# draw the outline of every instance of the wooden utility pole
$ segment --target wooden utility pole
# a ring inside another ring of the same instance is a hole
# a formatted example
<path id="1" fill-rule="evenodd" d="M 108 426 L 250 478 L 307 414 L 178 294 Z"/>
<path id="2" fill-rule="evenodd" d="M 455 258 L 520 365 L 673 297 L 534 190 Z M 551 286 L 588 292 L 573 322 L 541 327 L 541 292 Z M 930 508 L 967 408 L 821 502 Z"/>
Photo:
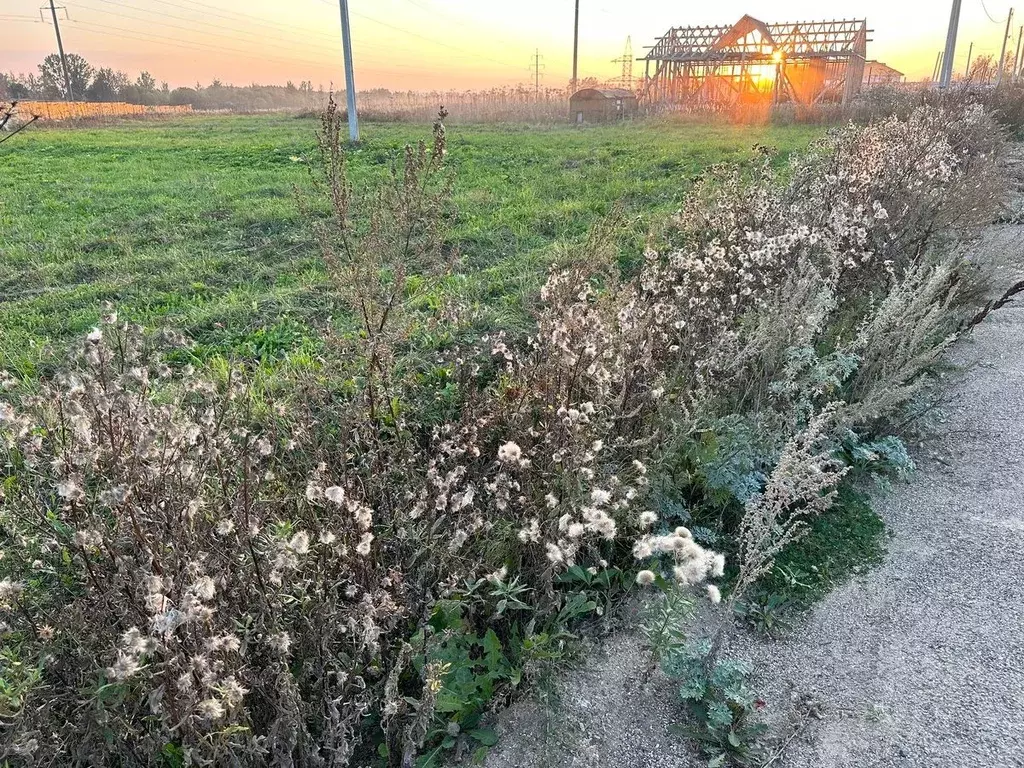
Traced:
<path id="1" fill-rule="evenodd" d="M 1010 38 L 1012 21 L 1014 12 L 1013 7 L 1009 11 L 1005 33 L 1000 55 L 998 71 L 996 83 L 996 88 L 1001 85 L 1005 68 L 1006 53 L 1009 39 Z"/>
<path id="2" fill-rule="evenodd" d="M 962 0 L 953 0 L 949 27 L 944 55 L 942 62 L 940 80 L 940 87 L 944 89 L 949 88 L 952 78 L 952 72 L 961 12 Z"/>
<path id="3" fill-rule="evenodd" d="M 355 142 L 359 141 L 359 130 L 356 99 L 356 91 L 351 41 L 351 33 L 348 0 L 340 0 L 340 7 L 343 49 L 346 83 L 346 94 L 350 141 Z"/>
<path id="4" fill-rule="evenodd" d="M 49 4 L 55 29 L 57 44 L 65 82 L 65 101 L 74 101 L 74 94 L 73 94 L 67 59 L 63 48 L 58 19 L 54 0 L 49 0 Z"/>
<path id="5" fill-rule="evenodd" d="M 579 35 L 579 14 L 580 0 L 575 0 L 574 42 L 573 50 L 572 90 L 574 94 L 578 88 L 578 57 Z"/>
<path id="6" fill-rule="evenodd" d="M 971 67 L 973 52 L 973 40 L 970 44 L 969 49 L 965 71 L 965 78 L 969 79 L 971 71 Z"/>
<path id="7" fill-rule="evenodd" d="M 1012 82 L 1016 83 L 1019 79 L 1021 70 L 1021 63 L 1022 41 L 1024 41 L 1024 26 L 1021 26 L 1018 35 L 1017 49 L 1015 58 Z"/>

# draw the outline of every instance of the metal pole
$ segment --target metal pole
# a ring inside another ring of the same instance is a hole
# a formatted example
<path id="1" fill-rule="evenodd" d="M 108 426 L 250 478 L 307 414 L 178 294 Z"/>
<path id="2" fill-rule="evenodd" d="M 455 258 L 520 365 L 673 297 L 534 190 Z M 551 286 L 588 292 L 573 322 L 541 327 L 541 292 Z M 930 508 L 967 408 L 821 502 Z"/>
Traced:
<path id="1" fill-rule="evenodd" d="M 359 139 L 359 130 L 356 100 L 356 88 L 355 84 L 351 40 L 351 32 L 349 15 L 348 0 L 340 0 L 340 6 L 343 48 L 346 82 L 346 93 L 350 140 L 356 143 Z"/>
<path id="2" fill-rule="evenodd" d="M 74 96 L 71 83 L 67 61 L 63 47 L 54 0 L 49 0 L 50 7 L 54 24 L 59 54 L 61 61 L 66 90 L 65 101 L 74 101 Z"/>
<path id="3" fill-rule="evenodd" d="M 973 41 L 969 45 L 969 50 L 965 72 L 965 78 L 969 79 L 971 70 L 971 66 L 973 53 Z"/>
<path id="4" fill-rule="evenodd" d="M 578 87 L 578 58 L 579 36 L 579 14 L 580 0 L 576 0 L 575 5 L 574 37 L 573 56 L 572 91 L 575 93 Z"/>
<path id="5" fill-rule="evenodd" d="M 1001 51 L 997 76 L 996 87 L 1001 85 L 1005 68 L 1006 52 L 1007 47 L 1011 31 L 1011 27 L 1014 10 L 1011 8 L 1008 15 L 1007 24 Z"/>
<path id="6" fill-rule="evenodd" d="M 932 81 L 934 82 L 939 79 L 939 74 L 941 70 L 941 64 L 943 56 L 943 52 L 941 50 L 937 55 L 936 62 L 933 69 Z"/>
<path id="7" fill-rule="evenodd" d="M 940 80 L 940 87 L 944 89 L 949 88 L 952 78 L 952 71 L 961 12 L 962 0 L 954 0 L 952 7 L 944 58 L 942 64 Z"/>

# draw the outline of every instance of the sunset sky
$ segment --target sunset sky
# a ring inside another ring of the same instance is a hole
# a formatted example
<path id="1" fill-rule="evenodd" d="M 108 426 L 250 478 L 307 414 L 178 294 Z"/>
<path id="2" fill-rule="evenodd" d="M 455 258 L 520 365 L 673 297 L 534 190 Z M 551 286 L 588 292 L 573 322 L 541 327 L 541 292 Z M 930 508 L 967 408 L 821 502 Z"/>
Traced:
<path id="1" fill-rule="evenodd" d="M 136 73 L 144 68 L 173 87 L 218 79 L 239 84 L 311 80 L 316 87 L 343 84 L 337 0 L 58 0 L 67 8 L 68 20 L 60 22 L 66 51 L 82 54 L 93 64 Z M 571 76 L 573 0 L 351 0 L 357 88 L 386 87 L 398 89 L 478 88 L 532 81 L 533 55 L 539 49 L 544 84 L 562 88 Z M 713 3 L 686 3 L 675 0 L 581 0 L 580 76 L 614 77 L 627 35 L 632 35 L 635 57 L 671 26 L 734 22 L 746 12 L 768 22 L 865 17 L 874 31 L 868 57 L 885 61 L 915 79 L 929 77 L 944 42 L 949 15 L 949 3 L 897 0 L 863 0 L 835 2 L 808 0 L 719 0 Z M 52 23 L 40 21 L 40 0 L 0 0 L 0 71 L 28 72 L 56 48 Z M 965 69 L 969 43 L 974 41 L 976 54 L 999 54 L 1009 2 L 986 0 L 990 21 L 980 0 L 965 0 L 956 68 Z M 1022 8 L 1014 27 L 1011 50 L 1015 50 Z"/>

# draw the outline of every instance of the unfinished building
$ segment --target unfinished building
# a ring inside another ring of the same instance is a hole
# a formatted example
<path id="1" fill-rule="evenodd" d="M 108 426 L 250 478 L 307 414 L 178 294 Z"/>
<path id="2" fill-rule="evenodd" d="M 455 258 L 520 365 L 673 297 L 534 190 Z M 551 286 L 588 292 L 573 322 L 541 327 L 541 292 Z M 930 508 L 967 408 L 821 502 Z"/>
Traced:
<path id="1" fill-rule="evenodd" d="M 852 20 L 767 24 L 748 15 L 732 26 L 703 26 L 671 28 L 641 60 L 647 62 L 642 99 L 647 105 L 670 105 L 724 108 L 746 104 L 764 104 L 789 102 L 808 107 L 827 102 L 846 103 L 860 91 L 864 78 L 869 30 L 865 20 Z"/>

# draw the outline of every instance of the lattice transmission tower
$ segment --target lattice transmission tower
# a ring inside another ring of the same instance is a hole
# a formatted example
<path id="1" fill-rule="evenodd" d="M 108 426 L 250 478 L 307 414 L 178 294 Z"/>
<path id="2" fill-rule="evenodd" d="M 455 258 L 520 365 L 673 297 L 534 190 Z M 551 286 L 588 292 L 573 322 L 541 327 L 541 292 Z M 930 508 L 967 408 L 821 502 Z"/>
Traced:
<path id="1" fill-rule="evenodd" d="M 630 90 L 633 90 L 635 85 L 633 77 L 633 64 L 634 60 L 631 36 L 627 36 L 623 55 L 619 58 L 613 59 L 611 63 L 621 64 L 621 76 L 616 82 L 617 87 Z"/>

